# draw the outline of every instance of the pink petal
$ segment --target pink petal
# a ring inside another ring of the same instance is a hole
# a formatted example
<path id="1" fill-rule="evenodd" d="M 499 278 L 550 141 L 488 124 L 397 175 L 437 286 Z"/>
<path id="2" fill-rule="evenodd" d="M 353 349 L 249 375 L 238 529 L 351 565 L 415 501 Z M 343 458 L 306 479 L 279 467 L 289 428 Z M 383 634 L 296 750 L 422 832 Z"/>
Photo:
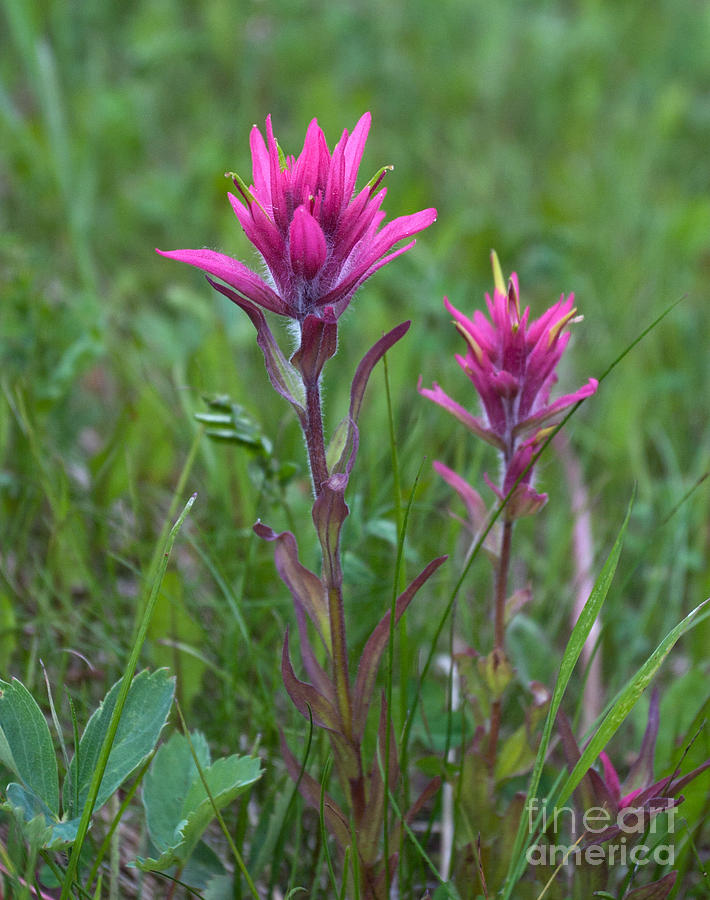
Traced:
<path id="1" fill-rule="evenodd" d="M 614 766 L 608 756 L 605 752 L 601 752 L 600 755 L 604 771 L 604 779 L 617 804 L 621 805 L 621 794 L 619 777 Z"/>
<path id="2" fill-rule="evenodd" d="M 266 120 L 267 141 L 268 147 L 270 192 L 273 218 L 279 229 L 285 232 L 288 226 L 286 200 L 284 187 L 286 179 L 286 172 L 282 173 L 277 143 L 274 137 L 270 114 Z"/>
<path id="3" fill-rule="evenodd" d="M 464 408 L 445 393 L 435 381 L 431 389 L 422 388 L 422 379 L 420 377 L 417 389 L 420 394 L 436 403 L 453 415 L 476 435 L 499 449 L 504 451 L 504 445 L 500 438 L 485 426 L 481 420 L 473 416 Z"/>
<path id="4" fill-rule="evenodd" d="M 268 205 L 268 209 L 271 210 L 270 170 L 269 155 L 262 134 L 255 124 L 250 132 L 250 146 L 252 158 L 253 182 L 253 192 L 260 202 Z"/>
<path id="5" fill-rule="evenodd" d="M 309 193 L 315 194 L 318 186 L 321 155 L 324 146 L 325 154 L 328 154 L 325 138 L 315 118 L 309 123 L 302 151 L 295 165 L 294 182 L 294 192 L 296 199 L 305 202 Z"/>
<path id="6" fill-rule="evenodd" d="M 360 119 L 354 128 L 352 134 L 347 138 L 344 149 L 345 163 L 344 196 L 349 199 L 353 192 L 360 164 L 371 123 L 371 114 L 367 111 Z"/>
<path id="7" fill-rule="evenodd" d="M 377 236 L 370 250 L 373 261 L 378 258 L 401 240 L 410 237 L 428 227 L 436 221 L 437 213 L 436 209 L 430 208 L 416 213 L 396 218 L 387 224 Z"/>
<path id="8" fill-rule="evenodd" d="M 289 249 L 291 264 L 294 273 L 302 276 L 309 280 L 313 279 L 321 269 L 326 259 L 327 253 L 327 244 L 321 227 L 305 206 L 301 205 L 296 209 L 289 228 Z"/>
<path id="9" fill-rule="evenodd" d="M 588 383 L 573 393 L 562 396 L 535 414 L 517 424 L 513 431 L 514 437 L 519 438 L 527 436 L 538 430 L 546 423 L 563 410 L 572 405 L 591 396 L 597 391 L 598 381 L 590 377 Z"/>
<path id="10" fill-rule="evenodd" d="M 257 275 L 240 262 L 224 254 L 206 249 L 185 249 L 170 251 L 163 251 L 156 248 L 156 252 L 163 256 L 183 262 L 196 267 L 220 279 L 233 287 L 246 297 L 265 308 L 281 315 L 288 315 L 289 311 L 279 296 Z"/>
<path id="11" fill-rule="evenodd" d="M 433 461 L 433 468 L 456 492 L 466 507 L 469 520 L 475 532 L 479 531 L 485 523 L 487 518 L 487 512 L 485 504 L 480 495 L 468 482 L 455 472 L 439 461 Z"/>

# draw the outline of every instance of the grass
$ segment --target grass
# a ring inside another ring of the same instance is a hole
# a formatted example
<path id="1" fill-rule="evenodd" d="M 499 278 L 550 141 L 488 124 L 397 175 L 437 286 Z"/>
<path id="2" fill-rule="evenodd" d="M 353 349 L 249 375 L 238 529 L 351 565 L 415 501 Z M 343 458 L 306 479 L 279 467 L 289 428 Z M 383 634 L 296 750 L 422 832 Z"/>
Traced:
<path id="1" fill-rule="evenodd" d="M 413 250 L 366 285 L 346 316 L 326 398 L 326 424 L 334 425 L 346 409 L 349 380 L 363 349 L 402 319 L 412 318 L 412 330 L 387 358 L 399 467 L 397 494 L 393 483 L 384 374 L 376 370 L 363 411 L 360 455 L 348 497 L 344 567 L 356 647 L 388 605 L 397 551 L 396 526 L 426 456 L 408 523 L 405 575 L 458 543 L 450 571 L 412 605 L 407 622 L 407 646 L 427 651 L 463 556 L 463 538 L 449 514 L 457 503 L 429 465 L 439 458 L 476 481 L 496 463 L 415 391 L 419 374 L 471 405 L 452 358 L 460 342 L 440 302 L 444 293 L 463 311 L 477 307 L 489 285 L 488 251 L 495 246 L 505 270 L 518 270 L 524 299 L 537 314 L 560 292 L 574 290 L 583 320 L 561 376 L 568 387 L 599 373 L 673 300 L 687 298 L 622 364 L 567 426 L 590 493 L 598 572 L 636 483 L 638 496 L 605 610 L 601 652 L 607 698 L 618 692 L 669 631 L 710 593 L 707 551 L 708 489 L 703 482 L 666 524 L 666 515 L 709 469 L 708 380 L 710 185 L 710 12 L 691 0 L 642 3 L 413 2 L 359 3 L 151 0 L 127 5 L 6 0 L 0 17 L 0 675 L 18 675 L 37 698 L 43 697 L 42 660 L 63 722 L 70 722 L 70 696 L 82 721 L 125 668 L 153 560 L 170 507 L 199 494 L 173 553 L 172 568 L 141 658 L 143 665 L 168 664 L 182 675 L 181 702 L 190 728 L 201 728 L 218 754 L 258 747 L 270 771 L 253 792 L 258 828 L 279 847 L 274 867 L 283 886 L 327 882 L 318 831 L 298 800 L 288 820 L 301 831 L 291 840 L 276 840 L 286 811 L 280 795 L 290 789 L 277 751 L 281 726 L 296 747 L 306 734 L 281 688 L 277 648 L 293 612 L 267 547 L 250 534 L 257 516 L 278 530 L 308 519 L 310 500 L 301 436 L 287 406 L 270 391 L 249 323 L 194 272 L 161 260 L 152 247 L 211 246 L 254 262 L 226 200 L 228 169 L 249 176 L 248 129 L 271 111 L 282 144 L 295 151 L 313 115 L 333 138 L 370 108 L 374 119 L 361 176 L 392 162 L 386 207 L 391 216 L 435 204 L 440 218 Z M 538 641 L 527 657 L 531 670 L 550 675 L 549 656 L 560 658 L 569 636 L 571 525 L 559 461 L 549 452 L 540 465 L 540 485 L 551 497 L 548 509 L 519 529 L 513 582 L 534 584 L 534 602 L 524 615 Z M 707 696 L 707 621 L 685 637 L 659 675 L 663 698 L 658 766 L 669 766 L 691 734 Z M 297 466 L 288 482 L 262 481 L 254 452 L 201 438 L 194 414 L 206 411 L 206 394 L 225 394 L 244 407 L 274 445 L 274 459 Z M 488 571 L 477 562 L 456 605 L 457 635 L 484 648 L 490 643 Z M 425 756 L 440 712 L 430 686 L 423 696 L 424 720 L 414 722 L 412 753 Z M 707 856 L 705 780 L 688 797 L 694 846 Z M 637 746 L 645 724 L 640 707 L 613 746 Z M 688 873 L 675 895 L 692 897 L 699 867 L 689 849 L 683 854 Z M 246 813 L 231 813 L 248 852 L 254 832 Z M 318 565 L 315 538 L 298 534 L 305 565 Z M 321 776 L 325 746 L 316 733 L 309 763 Z M 690 752 L 699 761 L 709 754 L 706 728 Z M 188 460 L 183 493 L 175 490 Z"/>

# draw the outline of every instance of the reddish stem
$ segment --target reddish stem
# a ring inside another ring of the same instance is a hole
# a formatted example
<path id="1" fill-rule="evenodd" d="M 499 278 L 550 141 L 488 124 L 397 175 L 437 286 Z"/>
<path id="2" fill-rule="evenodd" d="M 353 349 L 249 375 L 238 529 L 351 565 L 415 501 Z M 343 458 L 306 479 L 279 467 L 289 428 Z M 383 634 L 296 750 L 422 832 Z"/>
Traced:
<path id="1" fill-rule="evenodd" d="M 304 430 L 315 496 L 319 496 L 322 490 L 322 486 L 329 476 L 326 459 L 326 454 L 323 427 L 321 401 L 319 384 L 317 380 L 312 383 L 305 383 L 306 399 L 306 422 Z"/>
<path id="2" fill-rule="evenodd" d="M 327 591 L 333 662 L 333 674 L 338 705 L 346 738 L 352 739 L 352 712 L 344 609 L 341 584 L 335 574 L 338 547 L 322 545 L 323 561 L 323 573 Z M 320 391 L 318 380 L 308 381 L 304 380 L 306 399 L 306 420 L 303 430 L 308 452 L 315 497 L 319 497 L 329 476 L 327 465 Z"/>

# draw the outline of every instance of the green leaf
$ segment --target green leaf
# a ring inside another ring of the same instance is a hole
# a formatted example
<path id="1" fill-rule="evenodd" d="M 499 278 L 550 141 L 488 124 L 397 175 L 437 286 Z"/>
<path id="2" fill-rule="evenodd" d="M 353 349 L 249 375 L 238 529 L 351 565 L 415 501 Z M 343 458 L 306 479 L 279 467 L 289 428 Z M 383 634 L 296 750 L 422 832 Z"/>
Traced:
<path id="1" fill-rule="evenodd" d="M 193 758 L 187 738 L 176 733 L 156 754 L 143 784 L 143 800 L 150 837 L 160 854 L 158 858 L 137 858 L 137 865 L 148 871 L 163 871 L 174 865 L 184 865 L 215 813 Z M 232 756 L 218 760 L 209 766 L 209 753 L 204 737 L 198 733 L 194 733 L 191 740 L 214 802 L 218 810 L 226 806 L 258 780 L 262 772 L 259 758 Z"/>
<path id="2" fill-rule="evenodd" d="M 35 793 L 14 782 L 7 785 L 6 793 L 7 801 L 5 807 L 11 809 L 18 819 L 24 823 L 29 823 L 40 816 L 48 827 L 54 819 L 52 812 L 46 805 Z"/>
<path id="3" fill-rule="evenodd" d="M 74 841 L 78 828 L 79 818 L 67 822 L 57 821 L 51 811 L 35 793 L 16 783 L 10 783 L 7 788 L 7 800 L 2 806 L 12 812 L 29 844 L 39 849 L 52 850 L 62 849 Z"/>
<path id="4" fill-rule="evenodd" d="M 203 900 L 231 900 L 234 896 L 234 887 L 232 875 L 223 874 L 214 877 L 208 882 L 202 894 Z"/>
<path id="5" fill-rule="evenodd" d="M 49 729 L 45 718 L 36 702 L 21 682 L 14 678 L 11 683 L 0 681 L 0 760 L 19 778 L 23 785 L 46 806 L 54 818 L 59 818 L 59 793 L 56 757 Z"/>
<path id="6" fill-rule="evenodd" d="M 93 810 L 100 808 L 125 780 L 152 752 L 166 721 L 174 696 L 175 680 L 165 668 L 151 673 L 145 670 L 135 677 L 130 687 Z M 107 732 L 121 684 L 120 679 L 110 690 L 99 707 L 92 715 L 80 740 L 78 753 L 79 767 L 77 780 L 77 753 L 73 758 L 63 786 L 63 804 L 65 812 L 71 810 L 78 812 L 84 806 L 102 745 Z M 78 782 L 78 805 L 75 809 L 76 786 Z"/>
<path id="7" fill-rule="evenodd" d="M 588 637 L 600 611 L 609 589 L 619 560 L 624 537 L 631 513 L 632 503 L 630 503 L 624 521 L 610 553 L 593 587 L 589 597 L 574 627 L 563 656 L 533 769 L 526 799 L 526 807 L 536 797 L 544 764 L 554 725 L 561 702 L 573 671 Z M 521 869 L 525 861 L 522 851 L 529 830 L 527 818 L 522 815 L 511 858 L 511 864 L 503 889 L 503 900 L 509 900 L 516 883 L 521 876 Z"/>
<path id="8" fill-rule="evenodd" d="M 176 733 L 159 748 L 143 781 L 143 803 L 146 815 L 146 821 L 151 840 L 156 848 L 161 852 L 174 845 L 176 828 L 183 820 L 184 801 L 192 784 L 199 776 L 188 741 L 183 735 Z M 201 732 L 192 732 L 191 737 L 195 753 L 203 769 L 209 768 L 211 762 L 208 744 Z"/>
<path id="9" fill-rule="evenodd" d="M 585 748 L 579 760 L 563 785 L 555 802 L 559 807 L 565 803 L 634 706 L 679 638 L 710 614 L 710 598 L 694 609 L 674 628 L 670 631 L 652 654 L 616 696 L 605 718 Z"/>

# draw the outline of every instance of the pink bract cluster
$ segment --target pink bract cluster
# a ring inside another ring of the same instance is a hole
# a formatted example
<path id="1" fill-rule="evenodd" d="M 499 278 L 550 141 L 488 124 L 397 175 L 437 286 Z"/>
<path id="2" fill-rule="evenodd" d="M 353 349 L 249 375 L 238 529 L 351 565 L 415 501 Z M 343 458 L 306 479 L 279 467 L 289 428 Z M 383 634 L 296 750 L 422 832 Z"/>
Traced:
<path id="1" fill-rule="evenodd" d="M 358 287 L 378 269 L 413 246 L 414 241 L 393 250 L 396 244 L 434 223 L 437 210 L 429 209 L 395 219 L 381 228 L 386 213 L 380 208 L 387 190 L 379 188 L 385 168 L 357 194 L 354 187 L 372 117 L 366 112 L 349 135 L 346 129 L 331 153 L 316 119 L 311 120 L 300 156 L 283 156 L 273 133 L 270 115 L 266 120 L 266 142 L 255 125 L 250 136 L 254 183 L 249 187 L 237 176 L 232 176 L 239 195 L 229 194 L 230 203 L 246 235 L 261 255 L 267 270 L 264 278 L 228 255 L 208 249 L 159 251 L 162 255 L 193 265 L 236 289 L 239 296 L 275 313 L 302 322 L 310 315 L 333 322 L 342 314 Z"/>
<path id="2" fill-rule="evenodd" d="M 485 294 L 489 318 L 477 309 L 470 320 L 444 297 L 444 303 L 467 345 L 466 356 L 456 354 L 456 360 L 473 384 L 480 398 L 484 415 L 478 418 L 451 398 L 435 383 L 430 390 L 419 386 L 419 392 L 449 411 L 476 435 L 496 447 L 502 455 L 503 473 L 500 485 L 489 484 L 501 500 L 519 482 L 508 506 L 508 518 L 534 512 L 544 504 L 547 496 L 536 493 L 531 486 L 532 470 L 531 461 L 544 430 L 564 409 L 596 392 L 597 382 L 594 378 L 575 392 L 550 401 L 550 392 L 557 379 L 556 369 L 571 335 L 564 328 L 574 316 L 573 295 L 563 296 L 539 318 L 531 322 L 529 306 L 521 314 L 517 274 L 513 273 L 506 288 L 496 255 L 492 254 L 495 285 L 493 296 Z"/>

